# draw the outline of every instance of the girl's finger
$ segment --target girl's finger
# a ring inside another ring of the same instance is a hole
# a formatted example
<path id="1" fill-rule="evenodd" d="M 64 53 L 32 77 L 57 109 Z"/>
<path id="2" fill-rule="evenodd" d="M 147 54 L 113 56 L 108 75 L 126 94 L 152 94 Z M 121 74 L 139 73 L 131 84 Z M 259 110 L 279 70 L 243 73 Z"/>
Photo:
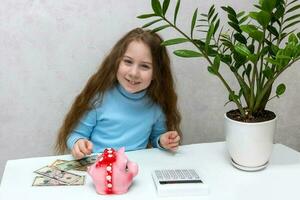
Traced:
<path id="1" fill-rule="evenodd" d="M 173 148 L 179 146 L 179 143 L 172 143 L 168 145 L 169 148 Z"/>
<path id="2" fill-rule="evenodd" d="M 84 155 L 88 153 L 87 150 L 85 143 L 85 141 L 81 141 L 78 143 L 79 151 L 83 153 Z"/>
<path id="3" fill-rule="evenodd" d="M 181 141 L 180 140 L 180 136 L 178 135 L 170 142 L 173 143 Z"/>
<path id="4" fill-rule="evenodd" d="M 92 142 L 91 142 L 87 140 L 86 139 L 86 143 L 85 144 L 88 151 L 88 154 L 91 154 L 93 146 Z"/>
<path id="5" fill-rule="evenodd" d="M 178 135 L 177 131 L 172 131 L 170 135 L 171 138 L 173 139 L 177 137 Z"/>
<path id="6" fill-rule="evenodd" d="M 74 156 L 76 159 L 80 159 L 80 158 L 84 157 L 84 153 L 80 151 L 79 145 L 77 145 L 75 144 L 73 148 L 74 152 Z"/>

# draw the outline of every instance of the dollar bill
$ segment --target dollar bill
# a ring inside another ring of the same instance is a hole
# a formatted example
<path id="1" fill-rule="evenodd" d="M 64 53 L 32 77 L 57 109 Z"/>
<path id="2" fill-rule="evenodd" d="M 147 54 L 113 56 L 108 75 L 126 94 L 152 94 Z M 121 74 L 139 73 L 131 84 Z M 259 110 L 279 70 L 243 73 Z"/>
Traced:
<path id="1" fill-rule="evenodd" d="M 36 176 L 34 180 L 32 186 L 67 186 L 65 185 L 71 186 L 75 186 L 84 185 L 85 181 L 85 176 L 81 176 L 78 180 L 70 184 L 69 185 L 65 183 L 58 180 L 43 176 Z"/>
<path id="2" fill-rule="evenodd" d="M 65 162 L 55 165 L 57 166 L 54 166 L 60 170 L 64 171 L 68 171 L 74 169 L 75 169 L 82 166 L 77 160 L 73 160 Z"/>
<path id="3" fill-rule="evenodd" d="M 74 160 L 62 162 L 58 162 L 56 163 L 54 162 L 56 168 L 57 168 L 64 171 L 74 170 L 85 171 L 87 170 L 87 166 L 89 166 L 96 162 L 98 156 L 97 155 L 93 155 L 93 156 L 84 157 L 84 158 L 78 160 Z"/>
<path id="4" fill-rule="evenodd" d="M 76 186 L 77 185 L 84 185 L 85 183 L 85 176 L 81 176 L 80 178 L 71 184 L 72 185 Z"/>
<path id="5" fill-rule="evenodd" d="M 67 160 L 63 160 L 57 159 L 59 160 L 56 160 L 51 164 L 48 166 L 55 167 L 60 164 L 67 162 L 69 162 Z"/>
<path id="6" fill-rule="evenodd" d="M 43 176 L 36 176 L 34 180 L 32 186 L 63 186 L 67 185 L 66 183 L 59 181 L 58 180 Z"/>
<path id="7" fill-rule="evenodd" d="M 82 167 L 78 167 L 73 170 L 80 171 L 87 171 L 87 167 L 89 166 L 80 166 Z"/>
<path id="8" fill-rule="evenodd" d="M 84 157 L 84 158 L 77 160 L 81 165 L 82 166 L 88 166 L 96 162 L 98 156 L 97 155 L 93 155 L 93 156 Z"/>
<path id="9" fill-rule="evenodd" d="M 53 167 L 46 166 L 42 168 L 35 171 L 35 173 L 51 178 L 67 184 L 75 183 L 74 182 L 79 180 L 82 177 L 79 175 L 68 172 L 60 170 L 54 167 Z"/>

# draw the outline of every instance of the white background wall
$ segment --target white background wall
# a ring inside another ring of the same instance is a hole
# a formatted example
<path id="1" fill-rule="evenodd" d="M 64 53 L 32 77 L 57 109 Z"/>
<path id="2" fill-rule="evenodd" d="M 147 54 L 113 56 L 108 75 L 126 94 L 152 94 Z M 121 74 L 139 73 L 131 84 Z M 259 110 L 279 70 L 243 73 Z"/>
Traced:
<path id="1" fill-rule="evenodd" d="M 145 21 L 137 19 L 137 15 L 150 12 L 151 0 L 64 0 L 60 1 L 42 0 L 1 0 L 0 7 L 0 178 L 7 160 L 38 156 L 46 156 L 54 154 L 53 148 L 58 129 L 73 99 L 80 91 L 89 77 L 97 68 L 103 57 L 120 37 L 133 28 L 143 25 Z M 227 93 L 218 79 L 207 72 L 207 64 L 204 60 L 194 59 L 184 59 L 176 57 L 171 54 L 173 68 L 176 78 L 180 106 L 183 118 L 182 127 L 184 134 L 183 144 L 219 141 L 224 140 L 222 125 L 223 121 L 223 115 L 233 105 L 223 106 L 227 99 Z M 270 102 L 269 108 L 278 114 L 278 126 L 275 140 L 300 151 L 300 118 L 298 117 L 300 96 L 298 92 L 300 77 L 299 62 L 282 75 L 279 81 L 287 83 L 287 90 L 283 97 Z M 256 1 L 224 0 L 207 1 L 197 0 L 183 0 L 178 20 L 179 25 L 184 29 L 189 30 L 191 17 L 194 10 L 197 6 L 200 12 L 206 12 L 214 2 L 218 7 L 224 3 L 240 10 L 249 10 Z M 172 38 L 178 35 L 171 30 L 166 30 L 161 33 L 164 38 Z M 170 10 L 174 10 L 175 1 L 171 1 L 172 3 Z M 175 48 L 169 48 L 170 52 Z"/>

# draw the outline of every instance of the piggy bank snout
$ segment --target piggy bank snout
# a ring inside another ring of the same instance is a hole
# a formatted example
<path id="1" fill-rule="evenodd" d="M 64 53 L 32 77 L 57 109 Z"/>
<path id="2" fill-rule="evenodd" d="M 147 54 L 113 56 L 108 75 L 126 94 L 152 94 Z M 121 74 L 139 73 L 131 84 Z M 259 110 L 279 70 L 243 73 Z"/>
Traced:
<path id="1" fill-rule="evenodd" d="M 138 165 L 134 162 L 130 162 L 130 160 L 127 164 L 129 174 L 130 173 L 132 173 L 133 176 L 136 176 L 138 172 Z"/>

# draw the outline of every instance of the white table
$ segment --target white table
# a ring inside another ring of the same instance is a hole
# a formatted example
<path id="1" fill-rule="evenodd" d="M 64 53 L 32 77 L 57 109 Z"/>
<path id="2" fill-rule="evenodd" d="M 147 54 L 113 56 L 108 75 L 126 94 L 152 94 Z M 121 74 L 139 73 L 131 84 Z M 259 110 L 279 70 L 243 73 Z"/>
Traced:
<path id="1" fill-rule="evenodd" d="M 109 199 L 136 200 L 171 199 L 186 200 L 190 199 L 231 200 L 260 200 L 264 199 L 277 200 L 300 200 L 300 153 L 280 144 L 275 144 L 270 163 L 267 169 L 257 172 L 246 172 L 238 170 L 231 165 L 224 142 L 217 143 L 210 143 L 187 145 L 181 146 L 178 152 L 173 154 L 156 149 L 149 149 L 132 152 L 127 152 L 129 159 L 138 163 L 140 170 L 138 176 L 134 178 L 134 183 L 127 194 L 121 195 L 105 196 L 96 194 L 94 187 L 89 176 L 87 176 L 85 185 L 81 186 L 31 187 L 32 183 L 36 175 L 33 171 L 51 163 L 57 159 L 72 159 L 70 155 L 46 157 L 32 158 L 16 160 L 9 160 L 6 165 L 1 184 L 0 191 L 0 200 L 25 199 L 31 200 L 40 199 L 46 200 L 60 199 L 81 200 L 86 199 L 90 200 Z M 204 181 L 209 185 L 210 193 L 208 196 L 189 197 L 163 197 L 158 198 L 151 176 L 151 171 L 155 169 L 172 168 L 195 168 L 203 174 Z"/>

